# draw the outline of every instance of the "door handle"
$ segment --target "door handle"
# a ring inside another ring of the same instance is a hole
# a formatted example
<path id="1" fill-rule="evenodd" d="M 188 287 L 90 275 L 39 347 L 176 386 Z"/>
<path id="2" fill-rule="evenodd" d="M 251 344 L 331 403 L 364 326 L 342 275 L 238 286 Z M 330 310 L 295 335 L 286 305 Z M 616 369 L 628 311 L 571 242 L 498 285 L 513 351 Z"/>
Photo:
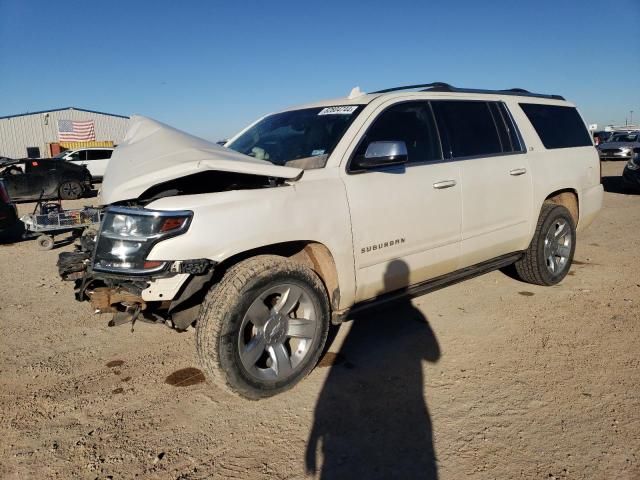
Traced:
<path id="1" fill-rule="evenodd" d="M 445 181 L 441 181 L 434 183 L 433 184 L 433 188 L 436 189 L 443 189 L 452 187 L 456 185 L 458 183 L 454 180 L 443 180 Z"/>
<path id="2" fill-rule="evenodd" d="M 517 168 L 509 171 L 509 174 L 512 176 L 517 176 L 522 175 L 526 173 L 526 168 Z"/>

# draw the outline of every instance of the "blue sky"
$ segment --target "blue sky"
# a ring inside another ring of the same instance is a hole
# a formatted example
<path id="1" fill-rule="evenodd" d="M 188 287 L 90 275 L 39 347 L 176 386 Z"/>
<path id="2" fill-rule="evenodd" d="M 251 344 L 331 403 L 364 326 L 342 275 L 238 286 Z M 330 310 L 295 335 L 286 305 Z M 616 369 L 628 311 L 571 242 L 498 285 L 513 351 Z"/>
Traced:
<path id="1" fill-rule="evenodd" d="M 495 88 L 519 87 L 539 92 L 560 94 L 575 102 L 589 123 L 624 123 L 630 109 L 640 122 L 640 0 L 593 1 L 589 0 L 489 1 L 458 0 L 454 2 L 386 0 L 357 3 L 342 1 L 134 1 L 0 0 L 0 116 L 72 105 L 78 107 L 122 114 L 143 114 L 212 140 L 225 138 L 259 116 L 293 104 L 346 95 L 355 84 L 365 91 L 406 84 L 444 81 L 460 87 Z"/>

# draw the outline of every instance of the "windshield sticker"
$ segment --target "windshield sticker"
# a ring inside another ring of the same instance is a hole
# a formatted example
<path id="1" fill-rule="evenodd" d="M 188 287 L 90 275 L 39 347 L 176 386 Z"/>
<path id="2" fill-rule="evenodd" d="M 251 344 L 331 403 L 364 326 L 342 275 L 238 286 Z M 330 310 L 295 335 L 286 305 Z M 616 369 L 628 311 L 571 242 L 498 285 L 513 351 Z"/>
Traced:
<path id="1" fill-rule="evenodd" d="M 325 151 L 324 149 L 316 149 L 311 152 L 311 156 L 317 156 L 322 155 L 326 152 Z"/>
<path id="2" fill-rule="evenodd" d="M 321 115 L 344 114 L 349 115 L 355 112 L 358 107 L 357 104 L 353 106 L 337 106 L 327 107 L 321 110 L 317 115 Z"/>

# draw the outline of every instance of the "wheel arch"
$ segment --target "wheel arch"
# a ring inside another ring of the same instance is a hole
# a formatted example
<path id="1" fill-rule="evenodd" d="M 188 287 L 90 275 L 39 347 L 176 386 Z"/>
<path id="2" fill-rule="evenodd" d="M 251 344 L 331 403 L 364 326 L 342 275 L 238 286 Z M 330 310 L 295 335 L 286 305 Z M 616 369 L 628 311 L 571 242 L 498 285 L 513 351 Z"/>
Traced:
<path id="1" fill-rule="evenodd" d="M 578 192 L 572 188 L 567 188 L 552 192 L 545 198 L 544 203 L 551 203 L 564 206 L 569 211 L 576 226 L 578 225 L 579 221 L 580 208 Z"/>
<path id="2" fill-rule="evenodd" d="M 335 260 L 331 252 L 324 244 L 314 241 L 290 241 L 263 246 L 235 254 L 222 261 L 215 267 L 214 282 L 218 281 L 228 269 L 239 262 L 255 256 L 268 254 L 281 256 L 307 266 L 319 276 L 326 289 L 332 310 L 338 309 L 340 302 L 340 292 L 337 267 Z"/>

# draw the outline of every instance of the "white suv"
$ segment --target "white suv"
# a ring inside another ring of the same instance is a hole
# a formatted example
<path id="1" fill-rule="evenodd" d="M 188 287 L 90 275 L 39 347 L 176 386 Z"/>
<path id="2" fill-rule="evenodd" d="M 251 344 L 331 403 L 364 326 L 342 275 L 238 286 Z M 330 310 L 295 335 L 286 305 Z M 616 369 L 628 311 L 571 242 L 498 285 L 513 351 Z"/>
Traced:
<path id="1" fill-rule="evenodd" d="M 521 280 L 548 286 L 561 281 L 569 271 L 576 244 L 576 231 L 588 226 L 600 209 L 603 197 L 598 156 L 586 127 L 575 107 L 560 96 L 531 94 L 523 90 L 494 91 L 458 89 L 439 83 L 390 89 L 364 95 L 355 88 L 350 97 L 310 104 L 265 116 L 228 141 L 224 148 L 148 119 L 136 117 L 126 138 L 114 155 L 101 191 L 107 212 L 96 238 L 86 237 L 78 252 L 62 254 L 58 262 L 62 277 L 77 280 L 77 299 L 89 299 L 99 312 L 117 312 L 112 321 L 160 320 L 180 330 L 196 326 L 198 352 L 208 377 L 221 386 L 249 398 L 266 397 L 290 388 L 313 369 L 324 347 L 330 323 L 337 324 L 350 313 L 404 296 L 414 296 L 473 275 L 514 264 Z"/>
<path id="2" fill-rule="evenodd" d="M 114 150 L 112 147 L 95 147 L 91 148 L 87 148 L 73 149 L 62 152 L 52 158 L 68 161 L 75 164 L 85 166 L 89 171 L 93 180 L 101 180 L 103 177 Z"/>

